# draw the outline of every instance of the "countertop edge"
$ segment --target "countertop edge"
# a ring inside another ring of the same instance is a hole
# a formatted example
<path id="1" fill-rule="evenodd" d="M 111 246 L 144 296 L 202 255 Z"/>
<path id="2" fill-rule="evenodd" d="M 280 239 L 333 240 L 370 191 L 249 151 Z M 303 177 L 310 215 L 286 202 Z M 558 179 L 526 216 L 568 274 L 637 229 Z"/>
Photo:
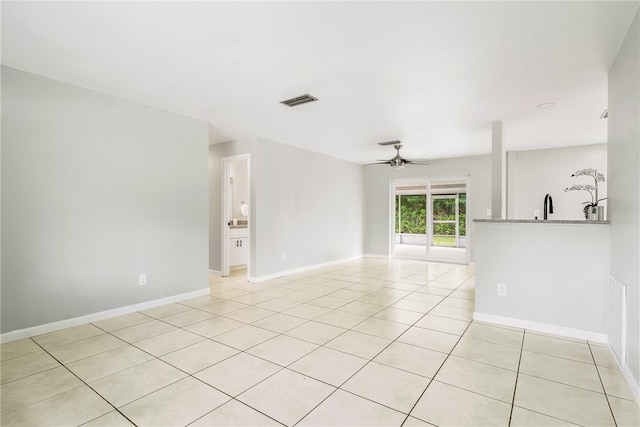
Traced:
<path id="1" fill-rule="evenodd" d="M 611 221 L 607 220 L 602 221 L 594 220 L 543 220 L 521 219 L 473 219 L 473 222 L 478 223 L 511 223 L 516 224 L 520 223 L 525 224 L 567 224 L 590 225 L 609 225 Z"/>

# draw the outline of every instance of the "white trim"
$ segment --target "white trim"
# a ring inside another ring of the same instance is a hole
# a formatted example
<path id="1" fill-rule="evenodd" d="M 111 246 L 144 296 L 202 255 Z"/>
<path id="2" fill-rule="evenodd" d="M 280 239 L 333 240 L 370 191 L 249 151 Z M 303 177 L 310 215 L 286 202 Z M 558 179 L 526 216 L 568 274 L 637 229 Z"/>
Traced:
<path id="1" fill-rule="evenodd" d="M 391 259 L 391 256 L 387 255 L 377 254 L 363 254 L 362 257 L 364 258 L 368 258 L 385 259 Z"/>
<path id="2" fill-rule="evenodd" d="M 608 338 L 607 334 L 596 332 L 559 326 L 550 324 L 494 315 L 474 311 L 473 316 L 474 320 L 508 326 L 521 328 L 529 330 L 579 339 L 602 343 L 607 343 Z"/>
<path id="3" fill-rule="evenodd" d="M 222 272 L 219 270 L 217 270 L 209 269 L 209 274 L 211 274 L 217 276 L 222 276 Z"/>
<path id="4" fill-rule="evenodd" d="M 199 290 L 140 303 L 123 307 L 113 309 L 55 322 L 12 331 L 0 334 L 0 344 L 47 333 L 67 328 L 81 325 L 113 317 L 160 306 L 167 304 L 210 294 L 209 287 Z"/>
<path id="5" fill-rule="evenodd" d="M 352 261 L 357 260 L 363 258 L 363 255 L 359 255 L 353 257 L 341 259 L 319 264 L 312 265 L 290 270 L 282 271 L 280 272 L 258 277 L 249 276 L 248 280 L 253 283 L 257 283 L 266 281 L 285 276 L 290 275 L 296 274 L 334 265 Z"/>
<path id="6" fill-rule="evenodd" d="M 616 358 L 614 357 L 624 377 L 632 392 L 635 397 L 636 401 L 640 400 L 640 388 L 629 368 L 627 364 L 620 366 Z M 613 356 L 613 352 L 609 346 L 609 349 Z"/>

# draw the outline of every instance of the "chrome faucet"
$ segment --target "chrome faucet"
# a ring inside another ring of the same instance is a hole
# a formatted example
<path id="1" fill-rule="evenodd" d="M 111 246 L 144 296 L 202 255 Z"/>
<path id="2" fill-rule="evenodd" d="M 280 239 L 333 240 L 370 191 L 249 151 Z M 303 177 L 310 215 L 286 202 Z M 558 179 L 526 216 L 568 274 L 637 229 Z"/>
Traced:
<path id="1" fill-rule="evenodd" d="M 546 194 L 544 201 L 544 214 L 543 219 L 546 220 L 548 219 L 548 214 L 552 214 L 554 213 L 553 208 L 553 203 L 552 198 L 550 194 Z"/>

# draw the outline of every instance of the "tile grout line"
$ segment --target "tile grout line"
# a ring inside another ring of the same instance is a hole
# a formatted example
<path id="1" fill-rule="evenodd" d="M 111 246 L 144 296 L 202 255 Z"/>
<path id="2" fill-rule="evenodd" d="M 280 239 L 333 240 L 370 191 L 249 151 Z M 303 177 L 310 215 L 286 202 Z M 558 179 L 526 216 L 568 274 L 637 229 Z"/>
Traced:
<path id="1" fill-rule="evenodd" d="M 401 425 L 402 426 L 404 425 L 417 405 L 433 382 L 440 371 L 450 357 L 462 338 L 469 328 L 473 322 L 472 320 L 467 326 L 458 339 L 455 344 L 447 355 L 447 356 L 442 363 L 428 383 L 427 385 L 418 398 L 408 413 L 405 419 Z M 422 420 L 426 422 L 426 420 Z"/>
<path id="2" fill-rule="evenodd" d="M 514 406 L 515 404 L 515 399 L 517 391 L 518 381 L 520 372 L 520 368 L 522 360 L 524 345 L 525 340 L 527 331 L 525 328 L 523 331 L 522 340 L 520 348 L 520 351 L 516 373 L 516 377 L 514 387 L 508 423 L 508 426 L 511 426 Z"/>
<path id="3" fill-rule="evenodd" d="M 592 349 L 591 344 L 587 340 L 587 345 L 593 361 L 600 383 L 602 387 L 603 393 L 607 402 L 608 407 L 615 425 L 618 425 L 615 415 L 610 403 L 609 396 L 604 385 L 600 371 Z"/>
<path id="4" fill-rule="evenodd" d="M 374 401 L 368 398 L 349 391 L 342 388 L 347 382 L 361 371 L 368 365 L 373 362 L 375 358 L 383 352 L 400 338 L 407 331 L 428 314 L 432 310 L 437 306 L 447 297 L 465 283 L 463 282 L 458 286 L 450 291 L 442 300 L 437 303 L 412 324 L 406 330 L 378 352 L 370 358 L 368 360 L 365 364 L 350 376 L 331 392 L 327 397 L 323 399 L 308 412 L 294 424 L 294 426 L 301 422 L 305 418 L 323 403 L 339 390 L 343 391 L 372 402 L 379 405 L 383 406 L 400 413 L 404 414 L 403 412 L 396 409 L 388 406 L 379 402 Z M 396 303 L 397 301 L 394 301 L 394 303 L 375 313 L 348 329 L 339 335 L 330 340 L 326 343 L 319 347 L 324 347 L 328 343 L 350 331 L 355 327 L 367 320 L 372 318 L 378 313 L 388 308 L 392 305 Z M 329 347 L 325 347 L 332 350 L 337 351 L 354 356 L 353 354 L 344 352 L 340 350 L 336 350 Z M 404 299 L 406 296 L 410 295 L 416 291 L 413 291 L 408 294 L 398 300 L 398 301 Z M 407 414 L 407 419 L 411 411 L 416 404 L 411 408 Z M 323 382 L 323 383 L 327 384 L 329 383 L 313 378 L 314 380 Z M 383 337 L 379 337 L 369 334 L 365 335 L 373 336 L 379 338 Z M 432 379 L 431 380 L 425 389 L 425 392 L 429 384 L 431 383 Z M 444 360 L 441 366 L 445 363 L 446 359 Z M 444 273 L 437 277 L 447 274 Z M 386 289 L 386 286 L 382 287 Z M 353 332 L 359 332 L 358 330 Z M 454 345 L 451 351 L 453 351 Z M 331 386 L 336 387 L 330 384 L 329 384 Z M 470 326 L 468 324 L 467 328 Z M 459 339 L 462 337 L 460 335 Z M 402 370 L 404 372 L 408 372 L 403 370 Z M 457 346 L 457 341 L 456 344 Z M 358 357 L 360 356 L 355 356 Z M 397 369 L 399 368 L 394 368 Z M 440 367 L 438 370 L 439 371 Z M 418 374 L 413 374 L 416 375 Z M 417 405 L 417 400 L 416 403 Z"/>
<path id="5" fill-rule="evenodd" d="M 98 392 L 86 382 L 81 378 L 77 375 L 63 363 L 50 353 L 47 350 L 34 340 L 32 340 L 45 352 L 56 361 L 70 373 L 80 381 L 102 399 L 109 405 L 117 412 L 124 417 L 128 421 L 135 426 L 136 424 L 123 413 L 113 404 Z M 107 414 L 108 412 L 88 421 L 89 422 Z M 63 393 L 57 393 L 56 396 L 61 394 Z M 37 401 L 33 404 L 38 403 Z M 30 404 L 26 407 L 31 406 Z M 82 387 L 80 386 L 75 388 Z"/>
<path id="6" fill-rule="evenodd" d="M 216 341 L 210 338 L 204 337 L 203 336 L 204 340 L 198 342 L 201 342 L 207 340 L 221 344 L 234 349 L 234 350 L 238 350 L 238 353 L 225 358 L 209 366 L 197 371 L 192 374 L 174 365 L 164 361 L 158 356 L 156 356 L 141 348 L 135 345 L 135 343 L 129 343 L 122 339 L 116 336 L 112 335 L 116 338 L 137 349 L 149 355 L 154 359 L 167 364 L 173 368 L 182 372 L 186 374 L 187 376 L 171 383 L 161 387 L 135 399 L 130 402 L 126 403 L 126 405 L 130 404 L 143 398 L 166 388 L 174 384 L 187 378 L 191 378 L 204 384 L 224 394 L 230 398 L 229 400 L 220 405 L 196 419 L 189 423 L 190 424 L 194 423 L 199 419 L 214 411 L 223 405 L 227 403 L 232 400 L 234 400 L 256 411 L 281 424 L 280 421 L 276 420 L 258 409 L 251 406 L 237 399 L 236 396 L 231 395 L 220 389 L 212 385 L 207 383 L 199 378 L 194 376 L 194 374 L 198 373 L 208 368 L 231 358 L 239 354 L 243 353 L 254 356 L 244 350 L 241 350 Z M 134 425 L 137 425 L 127 417 L 110 402 L 87 384 L 88 383 L 84 383 L 88 386 L 102 398 L 106 401 L 113 407 L 122 415 L 129 421 Z M 281 367 L 281 368 L 268 377 L 238 394 L 239 395 L 252 388 L 256 385 L 261 383 L 267 379 L 281 371 L 285 367 Z M 190 346 L 187 346 L 168 353 L 162 356 L 184 349 Z M 176 328 L 184 330 L 184 328 L 169 324 L 168 322 L 162 322 L 173 326 L 177 327 Z M 122 372 L 128 369 L 133 368 L 131 367 L 117 372 L 118 373 Z M 147 362 L 145 362 L 132 366 L 135 367 Z M 111 335 L 109 331 L 104 331 L 107 333 Z M 160 317 L 160 319 L 154 319 L 157 320 L 162 321 Z M 80 377 L 79 379 L 84 382 Z M 191 345 L 198 344 L 195 343 Z M 269 361 L 267 362 L 274 363 Z"/>
<path id="7" fill-rule="evenodd" d="M 389 408 L 398 412 L 403 413 L 403 412 L 380 403 L 372 400 L 368 398 L 349 391 L 342 388 L 347 382 L 361 371 L 368 365 L 372 362 L 374 362 L 374 359 L 388 348 L 394 343 L 412 327 L 413 327 L 450 295 L 461 286 L 465 283 L 463 281 L 460 285 L 453 289 L 443 298 L 430 309 L 419 318 L 412 324 L 406 330 L 393 340 L 386 346 L 377 353 L 371 358 L 359 369 L 355 372 L 348 378 L 344 381 L 328 396 L 324 399 L 303 417 L 299 422 L 307 416 L 320 405 L 325 401 L 338 390 L 341 390 L 362 398 Z M 410 415 L 409 415 L 417 403 L 433 380 L 432 378 L 427 385 L 416 402 L 408 412 L 402 424 L 404 424 Z M 392 304 L 387 306 L 382 310 L 370 316 L 366 319 L 347 330 L 349 331 L 353 330 L 353 327 L 357 326 L 366 320 L 370 319 L 378 313 L 390 307 L 398 301 L 396 301 Z M 444 364 L 448 357 L 448 355 L 443 362 L 434 375 L 434 377 Z M 415 291 L 411 291 L 411 292 L 398 300 L 399 301 L 414 293 Z M 455 347 L 461 338 L 464 333 L 458 338 L 458 340 L 451 350 L 452 352 Z M 444 273 L 437 277 L 440 277 L 447 273 Z M 465 332 L 468 327 L 471 323 L 465 328 Z M 345 331 L 342 335 L 348 331 Z M 344 354 L 350 354 L 349 352 Z"/>
<path id="8" fill-rule="evenodd" d="M 387 406 L 374 401 L 363 397 L 340 388 L 345 383 L 351 378 L 365 366 L 372 362 L 378 355 L 384 351 L 391 345 L 395 342 L 408 330 L 412 327 L 413 327 L 421 320 L 430 312 L 447 298 L 451 296 L 451 294 L 455 291 L 467 281 L 470 280 L 467 278 L 466 280 L 455 288 L 452 288 L 450 292 L 445 296 L 428 311 L 420 316 L 416 321 L 409 325 L 407 329 L 401 334 L 390 342 L 390 343 L 368 360 L 368 362 L 363 365 L 363 367 L 342 383 L 341 386 L 337 387 L 331 394 L 332 394 L 339 389 L 345 392 L 361 397 L 365 399 L 381 405 L 387 407 L 389 406 Z M 80 378 L 64 364 L 54 357 L 38 343 L 34 341 L 44 352 L 48 354 L 62 366 L 63 366 L 70 372 L 80 380 L 80 381 L 97 394 L 111 406 L 124 417 L 130 421 L 122 412 L 101 395 L 97 392 L 86 382 Z M 347 332 L 348 331 L 352 331 L 355 327 L 364 322 L 368 320 L 373 318 L 378 319 L 378 318 L 373 317 L 382 311 L 386 310 L 394 304 L 404 299 L 410 295 L 415 293 L 418 291 L 416 290 L 412 291 L 411 291 L 406 295 L 393 302 L 392 304 L 385 306 L 378 311 L 367 316 L 360 322 L 355 325 L 354 325 L 349 328 L 345 328 L 345 331 L 341 334 L 337 336 L 339 336 Z M 148 354 L 152 357 L 152 361 L 154 359 L 162 362 L 167 363 L 160 359 L 160 356 L 156 356 L 135 345 L 135 343 L 130 343 L 119 337 L 114 335 L 109 331 L 107 331 L 91 323 L 88 323 L 95 327 L 99 329 L 105 333 L 110 335 L 114 337 L 123 342 L 124 342 L 124 344 L 140 350 L 141 351 Z M 391 288 L 388 286 L 382 286 L 373 291 L 369 292 L 355 300 L 347 302 L 341 306 L 336 308 L 332 308 L 326 307 L 333 311 L 337 310 L 342 307 L 351 303 L 356 302 L 360 299 L 375 292 L 379 291 L 386 288 L 394 289 L 398 289 L 397 288 Z M 176 328 L 176 330 L 183 330 L 189 332 L 191 332 L 185 329 L 186 326 L 190 326 L 192 324 L 180 326 L 174 325 L 170 323 L 163 320 L 163 317 L 159 318 L 156 318 L 139 312 L 139 313 L 148 317 L 149 317 L 149 321 L 153 320 L 157 320 Z M 281 367 L 282 368 L 272 374 L 273 375 L 285 369 L 288 369 L 288 367 L 297 361 L 306 356 L 310 353 L 314 351 L 315 351 L 315 349 L 310 352 L 303 355 L 299 358 L 285 366 L 280 365 Z M 175 366 L 170 364 L 173 367 L 183 372 L 189 377 L 191 377 L 217 390 L 216 388 L 193 376 L 193 374 L 189 374 L 189 373 Z M 188 307 L 185 311 L 192 310 L 190 309 L 195 309 L 207 312 L 215 315 L 216 316 L 220 316 L 224 317 L 224 316 L 204 310 L 201 310 L 201 307 L 195 307 L 184 304 L 182 304 L 183 306 Z M 262 412 L 250 406 L 245 403 L 238 400 L 235 397 L 231 396 L 224 392 L 220 390 L 224 395 L 230 396 L 231 400 L 235 400 L 261 413 L 263 413 Z M 208 337 L 204 336 L 195 333 L 193 334 L 198 335 L 204 339 L 199 342 L 204 342 L 204 340 L 209 340 L 214 342 L 218 342 L 213 339 L 216 336 L 212 337 Z M 332 293 L 338 292 L 346 288 L 334 288 L 337 289 L 329 294 L 321 295 L 315 299 L 320 298 L 324 296 L 328 296 Z M 275 336 L 287 335 L 285 334 L 288 330 L 284 332 L 272 331 L 270 332 L 275 332 L 278 334 Z M 312 321 L 316 321 L 313 319 L 300 318 L 305 320 L 304 324 L 308 323 Z M 230 356 L 213 364 L 212 366 L 234 356 Z M 242 350 L 236 349 L 240 352 L 236 354 L 243 353 L 249 354 L 251 353 L 246 353 L 246 350 Z M 244 308 L 251 307 L 256 307 L 256 304 L 246 304 L 248 306 Z M 175 383 L 175 382 L 154 391 L 155 392 L 162 389 L 167 387 Z M 451 270 L 448 271 L 443 273 L 436 277 L 440 277 L 446 274 Z M 146 395 L 132 401 L 133 402 L 142 398 L 150 394 L 152 393 L 150 393 L 146 394 Z M 279 311 L 273 311 L 273 315 L 282 313 Z M 379 336 L 375 335 L 368 334 L 365 332 L 361 333 L 365 334 L 372 336 L 377 337 Z M 247 350 L 254 347 L 259 345 L 263 343 L 259 343 L 257 344 L 247 349 Z M 250 323 L 241 322 L 241 323 L 245 323 L 245 325 L 249 325 L 256 322 L 254 322 Z M 323 344 L 318 346 L 317 348 L 324 347 L 326 343 Z M 251 389 L 252 388 L 258 384 L 254 384 L 254 385 L 248 388 L 247 390 Z M 260 326 L 254 326 L 256 327 L 270 331 L 269 329 L 258 327 Z M 232 301 L 234 300 L 227 298 L 223 298 L 228 301 Z M 463 335 L 460 335 L 456 344 L 457 346 L 457 344 L 462 336 Z M 269 300 L 274 300 L 281 297 L 275 297 Z M 355 285 L 358 282 L 354 282 L 354 284 L 351 284 L 350 287 Z M 152 338 L 155 336 L 161 335 L 163 334 L 159 334 L 151 337 L 146 337 L 148 338 Z M 380 320 L 384 320 L 388 321 L 390 320 L 380 318 Z M 266 359 L 262 359 L 267 361 L 271 363 L 274 363 Z M 189 347 L 189 345 L 186 346 L 182 348 L 183 349 Z M 328 342 L 332 341 L 332 340 L 338 337 L 334 337 L 333 339 L 326 342 Z M 390 283 L 394 283 L 394 281 L 387 281 Z M 436 279 L 433 279 L 427 282 L 428 283 Z M 343 353 L 351 355 L 350 353 L 343 352 Z M 396 409 L 392 408 L 388 407 L 393 410 L 397 411 Z M 469 325 L 468 324 L 466 329 L 465 327 L 465 332 L 467 328 L 468 329 Z M 256 303 L 260 304 L 264 302 L 263 300 L 262 302 Z M 96 354 L 100 354 L 105 352 L 101 352 L 100 352 Z M 396 281 L 401 280 L 403 279 L 396 279 Z M 298 305 L 305 304 L 303 303 L 299 303 Z M 95 355 L 93 355 L 89 356 L 86 358 L 91 357 Z M 226 345 L 227 344 L 221 343 L 222 345 Z M 174 351 L 177 351 L 182 350 L 178 349 Z M 272 310 L 265 309 L 265 310 L 272 311 Z M 80 340 L 76 340 L 72 342 L 75 342 Z M 316 346 L 318 344 L 312 343 Z M 403 323 L 401 324 L 405 325 L 407 324 Z M 125 329 L 126 327 L 124 328 L 119 328 L 121 329 Z M 169 354 L 173 352 L 170 352 L 166 354 Z M 260 356 L 256 356 L 252 355 L 252 356 L 256 357 Z M 412 275 L 408 275 L 407 277 L 411 276 Z M 277 287 L 282 286 L 281 284 Z M 271 315 L 270 315 L 266 317 L 273 316 Z M 257 321 L 261 320 L 262 319 L 258 319 Z M 394 322 L 397 323 L 402 323 L 400 322 Z M 262 415 L 269 416 L 265 414 L 264 414 Z M 324 324 L 325 323 L 319 322 L 320 323 Z M 329 324 L 331 326 L 335 326 L 330 324 Z M 305 417 L 308 415 L 306 413 Z M 178 313 L 173 313 L 176 314 L 180 314 Z M 334 350 L 337 351 L 341 351 L 339 350 Z M 424 285 L 422 286 L 426 286 L 428 285 Z M 353 314 L 357 314 L 359 313 L 355 313 Z M 137 325 L 133 325 L 131 326 L 135 326 Z M 292 328 L 290 329 L 294 329 L 296 328 Z M 354 332 L 358 332 L 360 331 L 356 331 Z M 123 371 L 119 371 L 117 372 L 121 372 Z M 408 372 L 410 371 L 406 371 L 404 372 Z M 216 409 L 214 407 L 214 409 L 212 411 Z M 312 410 L 310 412 L 314 410 L 312 408 Z M 274 418 L 268 417 L 272 419 Z M 195 345 L 195 342 L 194 344 L 191 345 Z M 177 303 L 180 304 L 180 302 Z M 178 380 L 179 381 L 183 379 Z M 414 274 L 416 273 L 411 273 Z M 352 282 L 347 282 L 350 283 Z M 455 307 L 458 308 L 460 307 Z M 172 315 L 167 315 L 170 316 Z M 168 316 L 163 316 L 166 317 Z M 200 322 L 195 322 L 198 323 Z M 296 337 L 291 337 L 294 338 Z M 454 347 L 455 349 L 455 344 Z M 202 368 L 205 369 L 207 368 Z M 321 401 L 320 404 L 322 403 Z"/>

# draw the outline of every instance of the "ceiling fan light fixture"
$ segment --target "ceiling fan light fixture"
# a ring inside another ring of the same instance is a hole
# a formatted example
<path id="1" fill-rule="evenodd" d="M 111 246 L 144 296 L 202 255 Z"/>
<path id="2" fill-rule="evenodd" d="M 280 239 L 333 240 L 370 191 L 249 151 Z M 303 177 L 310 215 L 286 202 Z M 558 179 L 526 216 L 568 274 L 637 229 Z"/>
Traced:
<path id="1" fill-rule="evenodd" d="M 402 169 L 406 165 L 406 161 L 401 157 L 398 154 L 396 157 L 392 158 L 389 162 L 389 163 L 393 169 Z"/>
<path id="2" fill-rule="evenodd" d="M 430 163 L 425 163 L 426 159 L 406 159 L 400 155 L 400 149 L 402 148 L 402 144 L 399 140 L 390 141 L 377 144 L 384 146 L 392 145 L 396 151 L 396 155 L 389 160 L 378 160 L 377 163 L 370 163 L 373 164 L 383 164 L 390 165 L 392 169 L 396 169 L 397 170 L 402 169 L 408 164 L 423 165 L 427 165 Z"/>

